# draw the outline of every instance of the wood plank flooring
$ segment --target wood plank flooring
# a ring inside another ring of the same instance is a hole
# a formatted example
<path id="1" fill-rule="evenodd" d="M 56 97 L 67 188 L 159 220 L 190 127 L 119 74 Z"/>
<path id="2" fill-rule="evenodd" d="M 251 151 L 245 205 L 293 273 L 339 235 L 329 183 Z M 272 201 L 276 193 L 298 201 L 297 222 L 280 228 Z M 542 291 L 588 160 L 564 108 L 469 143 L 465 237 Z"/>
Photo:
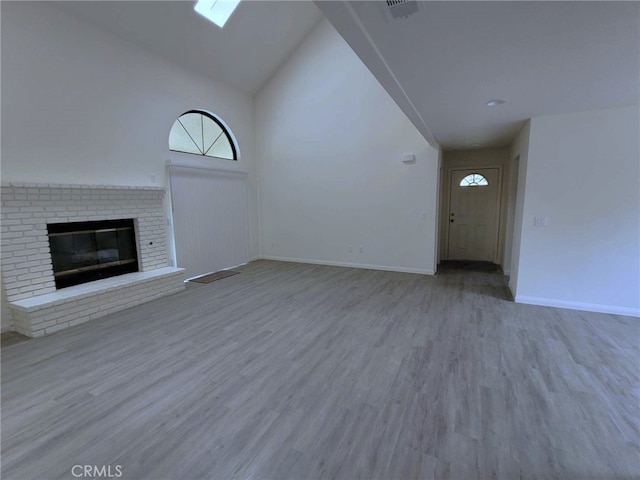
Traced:
<path id="1" fill-rule="evenodd" d="M 323 266 L 261 261 L 251 263 L 238 275 L 209 284 L 188 284 L 186 291 L 45 337 L 2 348 L 2 479 L 70 479 L 73 465 L 121 466 L 123 479 L 329 479 L 531 478 L 586 479 L 640 478 L 640 321 L 634 318 L 514 304 L 509 301 L 503 275 L 450 270 L 436 277 Z"/>

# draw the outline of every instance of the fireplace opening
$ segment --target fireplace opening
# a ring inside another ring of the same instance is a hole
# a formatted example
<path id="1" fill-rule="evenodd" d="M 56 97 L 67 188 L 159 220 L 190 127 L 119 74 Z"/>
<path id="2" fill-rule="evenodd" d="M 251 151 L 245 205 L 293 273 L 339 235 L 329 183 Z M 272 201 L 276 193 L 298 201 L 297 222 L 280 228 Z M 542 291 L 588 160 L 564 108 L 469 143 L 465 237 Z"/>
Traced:
<path id="1" fill-rule="evenodd" d="M 47 225 L 56 288 L 58 289 L 124 274 L 138 271 L 138 263 L 133 218 L 132 219 L 114 220 L 52 224 Z"/>

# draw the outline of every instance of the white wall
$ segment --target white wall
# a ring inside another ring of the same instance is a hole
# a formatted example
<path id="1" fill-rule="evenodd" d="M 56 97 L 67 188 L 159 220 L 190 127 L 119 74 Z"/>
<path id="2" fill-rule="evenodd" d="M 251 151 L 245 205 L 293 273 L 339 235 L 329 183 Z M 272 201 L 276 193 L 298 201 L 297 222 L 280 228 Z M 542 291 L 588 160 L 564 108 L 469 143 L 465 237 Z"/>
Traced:
<path id="1" fill-rule="evenodd" d="M 503 186 L 506 197 L 506 219 L 504 223 L 504 247 L 502 260 L 504 274 L 510 276 L 511 272 L 511 265 L 513 253 L 513 243 L 516 205 L 517 197 L 517 191 L 520 157 L 518 153 L 514 157 L 510 157 L 505 174 Z M 510 150 L 509 155 L 512 155 Z"/>
<path id="2" fill-rule="evenodd" d="M 2 181 L 127 185 L 167 185 L 165 162 L 169 157 L 168 133 L 177 116 L 191 108 L 202 108 L 218 114 L 232 130 L 239 144 L 242 162 L 249 171 L 252 257 L 258 254 L 257 196 L 253 122 L 253 99 L 232 88 L 196 75 L 72 16 L 45 2 L 2 2 Z"/>
<path id="3" fill-rule="evenodd" d="M 497 254 L 504 271 L 508 274 L 510 259 L 506 262 L 504 257 L 505 247 L 505 237 L 508 212 L 508 190 L 506 181 L 509 177 L 509 157 L 510 153 L 508 148 L 489 148 L 485 149 L 478 149 L 449 151 L 444 153 L 441 176 L 441 201 L 439 237 L 440 241 L 440 257 L 446 260 L 447 252 L 447 234 L 449 226 L 449 211 L 450 179 L 449 168 L 465 168 L 497 166 L 501 168 L 502 180 L 500 207 L 500 221 L 499 225 Z"/>
<path id="4" fill-rule="evenodd" d="M 523 222 L 523 217 L 524 203 L 526 188 L 526 176 L 528 161 L 530 129 L 530 121 L 527 122 L 517 136 L 512 145 L 509 158 L 513 159 L 517 158 L 518 168 L 516 183 L 515 202 L 512 231 L 509 287 L 513 297 L 515 298 L 517 290 L 519 268 Z"/>
<path id="5" fill-rule="evenodd" d="M 334 264 L 345 264 L 402 271 L 434 273 L 436 258 L 437 187 L 439 168 L 439 152 L 430 146 L 329 23 L 324 19 L 256 97 L 256 142 L 259 148 L 259 164 L 263 253 L 264 257 Z M 415 152 L 418 161 L 412 165 L 402 164 L 400 157 L 403 152 Z"/>
<path id="6" fill-rule="evenodd" d="M 4 285 L 2 282 L 0 289 L 0 332 L 8 331 L 12 329 L 10 313 L 8 307 Z"/>
<path id="7" fill-rule="evenodd" d="M 640 315 L 640 154 L 638 140 L 640 123 L 638 106 L 535 118 L 531 120 L 518 275 L 515 300 L 521 302 L 624 314 Z M 548 218 L 548 227 L 534 227 L 535 216 Z"/>

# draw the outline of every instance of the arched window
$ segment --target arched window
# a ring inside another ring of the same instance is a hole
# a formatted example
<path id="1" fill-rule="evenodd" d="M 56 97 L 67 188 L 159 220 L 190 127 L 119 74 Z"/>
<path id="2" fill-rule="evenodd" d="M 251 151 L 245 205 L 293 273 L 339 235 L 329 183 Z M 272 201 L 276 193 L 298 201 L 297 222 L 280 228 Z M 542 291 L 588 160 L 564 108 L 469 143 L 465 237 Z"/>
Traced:
<path id="1" fill-rule="evenodd" d="M 219 158 L 230 160 L 237 160 L 236 148 L 230 134 L 222 123 L 212 115 L 206 112 L 197 110 L 192 110 L 183 114 L 174 122 L 169 135 L 169 149 L 174 151 Z"/>
<path id="2" fill-rule="evenodd" d="M 473 173 L 468 175 L 461 180 L 459 186 L 465 187 L 488 186 L 488 182 L 485 177 L 477 173 Z"/>

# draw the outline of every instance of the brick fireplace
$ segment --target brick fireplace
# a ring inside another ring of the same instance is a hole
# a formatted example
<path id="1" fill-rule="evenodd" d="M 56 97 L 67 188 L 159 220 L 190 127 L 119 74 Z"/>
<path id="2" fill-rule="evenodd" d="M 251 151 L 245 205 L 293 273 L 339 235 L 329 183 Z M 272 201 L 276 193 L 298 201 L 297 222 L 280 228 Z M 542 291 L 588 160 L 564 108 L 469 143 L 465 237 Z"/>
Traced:
<path id="1" fill-rule="evenodd" d="M 159 187 L 143 187 L 14 183 L 2 183 L 2 236 L 1 241 L 2 277 L 13 327 L 19 332 L 29 336 L 41 336 L 163 296 L 183 290 L 183 269 L 169 266 L 165 228 L 164 189 Z M 56 290 L 47 226 L 75 222 L 87 222 L 117 220 L 132 219 L 135 230 L 139 272 L 126 274 Z"/>

